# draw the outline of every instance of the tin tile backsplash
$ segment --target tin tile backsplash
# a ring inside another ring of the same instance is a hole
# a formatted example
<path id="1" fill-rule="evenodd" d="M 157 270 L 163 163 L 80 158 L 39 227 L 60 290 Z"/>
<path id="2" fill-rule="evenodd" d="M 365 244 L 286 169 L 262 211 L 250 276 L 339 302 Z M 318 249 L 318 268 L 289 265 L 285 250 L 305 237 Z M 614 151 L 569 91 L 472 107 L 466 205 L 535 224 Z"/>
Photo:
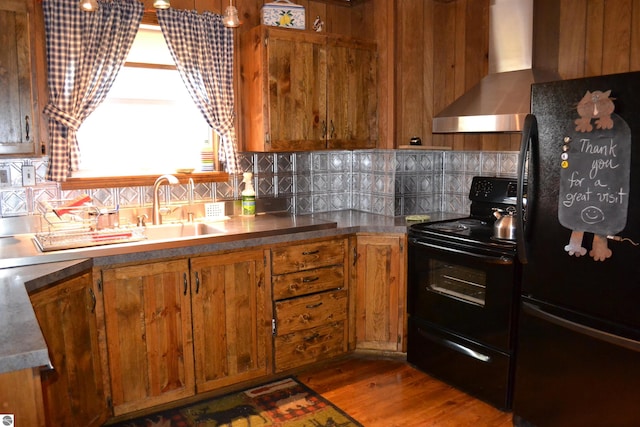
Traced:
<path id="1" fill-rule="evenodd" d="M 297 214 L 352 209 L 390 216 L 397 216 L 437 211 L 465 213 L 469 210 L 468 192 L 472 177 L 476 175 L 516 176 L 518 152 L 391 150 L 371 150 L 341 151 L 282 153 L 239 153 L 241 171 L 253 172 L 258 198 L 285 198 L 290 211 Z M 2 217 L 20 216 L 36 213 L 39 202 L 54 199 L 74 198 L 80 191 L 61 191 L 56 183 L 44 181 L 48 159 L 16 159 L 0 160 L 0 169 L 5 177 L 0 186 L 0 212 Z M 150 187 L 97 188 L 87 191 L 97 204 L 105 206 L 138 206 L 150 203 Z M 194 189 L 195 201 L 224 200 L 239 199 L 241 176 L 231 176 L 229 182 L 197 184 Z M 26 164 L 34 164 L 36 172 L 36 186 L 22 186 L 21 167 Z M 186 186 L 175 185 L 165 195 L 170 202 L 185 201 L 189 195 Z"/>

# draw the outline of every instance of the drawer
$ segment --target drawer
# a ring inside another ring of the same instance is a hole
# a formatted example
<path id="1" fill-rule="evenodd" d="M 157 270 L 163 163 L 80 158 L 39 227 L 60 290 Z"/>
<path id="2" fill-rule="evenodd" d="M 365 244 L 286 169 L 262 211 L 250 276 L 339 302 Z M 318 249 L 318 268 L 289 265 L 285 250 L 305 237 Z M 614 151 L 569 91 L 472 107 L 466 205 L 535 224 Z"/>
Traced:
<path id="1" fill-rule="evenodd" d="M 347 345 L 345 321 L 338 321 L 318 327 L 290 333 L 275 338 L 275 371 L 279 372 L 339 355 L 347 351 Z"/>
<path id="2" fill-rule="evenodd" d="M 325 241 L 302 244 L 283 247 L 272 250 L 272 274 L 276 275 L 335 265 L 340 265 L 344 264 L 345 246 L 343 238 Z"/>
<path id="3" fill-rule="evenodd" d="M 317 327 L 326 324 L 347 319 L 347 290 L 341 290 L 339 291 L 330 291 L 282 301 L 276 302 L 275 307 L 276 331 L 278 336 L 287 334 L 296 331 Z"/>
<path id="4" fill-rule="evenodd" d="M 272 277 L 273 293 L 273 299 L 278 300 L 290 298 L 333 289 L 345 288 L 344 269 L 342 265 L 297 272 Z"/>

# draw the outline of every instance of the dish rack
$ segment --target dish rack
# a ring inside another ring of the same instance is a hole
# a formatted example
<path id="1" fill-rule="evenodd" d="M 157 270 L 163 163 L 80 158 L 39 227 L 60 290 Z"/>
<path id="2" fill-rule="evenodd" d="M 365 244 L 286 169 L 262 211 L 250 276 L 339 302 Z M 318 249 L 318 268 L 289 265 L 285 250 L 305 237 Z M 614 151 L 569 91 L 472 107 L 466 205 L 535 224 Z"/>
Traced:
<path id="1" fill-rule="evenodd" d="M 78 206 L 71 206 L 75 201 L 65 200 L 51 200 L 43 204 L 39 208 L 41 214 L 40 231 L 35 234 L 34 241 L 42 252 L 58 250 L 88 247 L 111 244 L 138 241 L 146 239 L 145 227 L 127 227 L 99 228 L 98 223 L 101 211 L 95 206 L 88 203 L 84 203 Z"/>

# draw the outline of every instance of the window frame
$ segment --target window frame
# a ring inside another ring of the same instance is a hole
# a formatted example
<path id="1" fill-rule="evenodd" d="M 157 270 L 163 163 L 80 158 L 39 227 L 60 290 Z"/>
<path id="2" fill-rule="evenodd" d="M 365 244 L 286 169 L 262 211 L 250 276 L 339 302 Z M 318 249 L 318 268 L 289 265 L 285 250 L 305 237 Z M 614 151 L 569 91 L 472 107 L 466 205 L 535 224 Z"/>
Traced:
<path id="1" fill-rule="evenodd" d="M 61 190 L 97 189 L 95 188 L 116 188 L 136 186 L 149 186 L 153 185 L 158 176 L 156 173 L 152 175 L 124 175 L 102 176 L 90 176 L 68 177 L 66 181 L 60 183 Z M 228 172 L 219 171 L 220 165 L 216 155 L 214 157 L 214 163 L 215 171 L 207 172 L 179 173 L 172 173 L 178 178 L 180 182 L 187 182 L 190 177 L 195 183 L 228 182 L 229 176 Z M 152 64 L 132 62 L 127 62 L 124 66 L 143 68 L 166 69 L 177 70 L 176 65 Z M 159 25 L 155 13 L 145 13 L 140 25 Z M 214 153 L 218 153 L 218 145 L 219 139 L 215 137 L 212 140 Z"/>

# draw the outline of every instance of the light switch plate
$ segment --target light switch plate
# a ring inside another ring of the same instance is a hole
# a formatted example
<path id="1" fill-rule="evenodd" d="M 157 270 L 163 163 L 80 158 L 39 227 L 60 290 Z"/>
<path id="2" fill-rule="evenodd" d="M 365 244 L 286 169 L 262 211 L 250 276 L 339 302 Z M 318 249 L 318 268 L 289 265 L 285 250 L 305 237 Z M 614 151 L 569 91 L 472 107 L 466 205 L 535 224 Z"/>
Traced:
<path id="1" fill-rule="evenodd" d="M 22 180 L 23 186 L 34 186 L 35 184 L 35 166 L 31 165 L 23 165 L 22 168 Z"/>

